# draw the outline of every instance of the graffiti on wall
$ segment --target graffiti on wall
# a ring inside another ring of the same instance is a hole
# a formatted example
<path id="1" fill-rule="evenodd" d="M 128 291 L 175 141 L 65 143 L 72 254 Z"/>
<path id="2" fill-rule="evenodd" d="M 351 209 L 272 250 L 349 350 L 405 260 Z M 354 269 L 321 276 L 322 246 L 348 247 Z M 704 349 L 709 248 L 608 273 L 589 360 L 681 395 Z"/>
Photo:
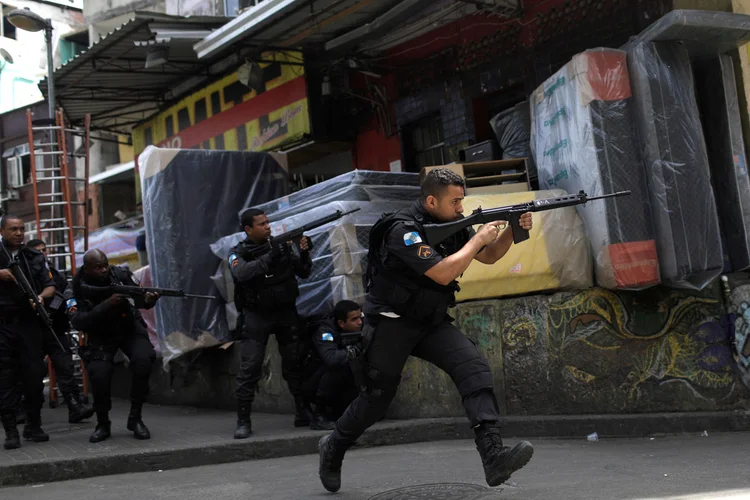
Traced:
<path id="1" fill-rule="evenodd" d="M 745 285 L 736 287 L 731 293 L 729 299 L 730 307 L 735 315 L 734 330 L 734 347 L 733 352 L 743 383 L 750 388 L 750 286 Z"/>
<path id="2" fill-rule="evenodd" d="M 592 288 L 580 292 L 460 304 L 458 319 L 461 327 L 484 352 L 492 345 L 493 329 L 488 324 L 499 324 L 501 334 L 506 400 L 509 413 L 577 413 L 620 411 L 658 411 L 730 408 L 743 403 L 744 389 L 738 379 L 733 356 L 733 346 L 721 300 L 709 294 L 694 295 L 658 288 L 632 293 L 620 293 L 598 288 Z"/>

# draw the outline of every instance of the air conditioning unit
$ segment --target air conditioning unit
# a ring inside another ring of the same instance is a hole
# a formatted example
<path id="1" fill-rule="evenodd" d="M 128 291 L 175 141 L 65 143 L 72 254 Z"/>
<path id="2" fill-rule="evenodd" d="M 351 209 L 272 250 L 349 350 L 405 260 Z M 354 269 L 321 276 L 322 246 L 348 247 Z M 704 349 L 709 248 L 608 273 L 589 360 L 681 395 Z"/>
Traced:
<path id="1" fill-rule="evenodd" d="M 0 195 L 0 202 L 11 201 L 16 201 L 20 200 L 19 190 L 10 189 L 10 190 L 3 191 Z"/>

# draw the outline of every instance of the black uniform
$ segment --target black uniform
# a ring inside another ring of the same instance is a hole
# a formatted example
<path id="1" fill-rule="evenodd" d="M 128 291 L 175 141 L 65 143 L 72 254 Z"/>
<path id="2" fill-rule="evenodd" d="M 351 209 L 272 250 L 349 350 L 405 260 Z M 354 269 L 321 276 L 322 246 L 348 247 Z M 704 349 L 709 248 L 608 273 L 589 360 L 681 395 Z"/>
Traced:
<path id="1" fill-rule="evenodd" d="M 342 332 L 333 320 L 329 320 L 322 323 L 313 336 L 312 341 L 315 351 L 320 362 L 320 366 L 311 382 L 313 382 L 315 387 L 314 399 L 318 405 L 331 408 L 333 418 L 338 418 L 357 395 L 358 391 L 349 365 L 347 349 L 342 343 L 341 336 Z"/>
<path id="2" fill-rule="evenodd" d="M 476 444 L 482 460 L 488 485 L 497 486 L 530 460 L 533 450 L 529 443 L 522 442 L 512 449 L 503 446 L 499 426 L 499 408 L 493 389 L 492 374 L 488 363 L 474 344 L 453 325 L 447 310 L 454 302 L 454 293 L 458 290 L 457 281 L 443 287 L 423 274 L 444 258 L 460 250 L 475 235 L 471 228 L 459 232 L 436 247 L 427 244 L 423 224 L 435 222 L 418 201 L 408 209 L 383 218 L 371 229 L 368 274 L 370 286 L 364 308 L 366 323 L 363 330 L 366 390 L 361 392 L 336 423 L 333 433 L 322 438 L 319 444 L 320 464 L 319 474 L 324 487 L 330 491 L 336 491 L 341 487 L 340 471 L 345 452 L 364 431 L 383 416 L 396 393 L 404 365 L 409 356 L 413 355 L 432 363 L 449 374 L 459 391 L 466 414 L 476 434 Z"/>
<path id="3" fill-rule="evenodd" d="M 74 369 L 68 337 L 69 323 L 65 306 L 64 293 L 68 285 L 67 280 L 55 268 L 50 266 L 57 291 L 54 297 L 45 302 L 53 323 L 53 327 L 57 340 L 48 329 L 44 329 L 43 345 L 44 353 L 49 356 L 54 368 L 58 386 L 66 400 L 73 398 L 78 401 L 79 390 L 74 375 Z M 60 348 L 61 343 L 64 349 Z"/>
<path id="4" fill-rule="evenodd" d="M 248 421 L 251 405 L 254 400 L 257 384 L 261 377 L 262 366 L 269 336 L 275 333 L 282 361 L 282 375 L 295 399 L 297 414 L 295 425 L 309 425 L 309 414 L 305 416 L 305 405 L 302 395 L 300 365 L 303 348 L 301 322 L 296 309 L 296 301 L 299 291 L 295 275 L 305 279 L 310 275 L 312 264 L 309 250 L 298 255 L 286 246 L 253 259 L 247 253 L 258 246 L 248 238 L 230 250 L 228 259 L 235 286 L 235 304 L 242 315 L 241 326 L 241 367 L 236 379 L 236 396 L 240 420 Z"/>
<path id="5" fill-rule="evenodd" d="M 43 340 L 43 326 L 18 285 L 11 281 L 0 281 L 0 412 L 6 433 L 11 429 L 15 432 L 17 411 L 23 394 L 27 415 L 27 425 L 38 429 L 41 424 L 41 409 L 43 402 L 43 379 L 46 372 L 42 344 Z M 8 253 L 20 263 L 20 268 L 37 294 L 41 293 L 43 289 L 55 285 L 43 254 L 36 250 L 22 246 L 15 255 L 6 247 L 7 253 L 0 250 L 0 269 L 9 269 Z"/>
<path id="6" fill-rule="evenodd" d="M 138 309 L 149 309 L 154 306 L 146 303 L 144 295 L 133 298 L 133 304 L 127 301 L 114 305 L 110 300 L 111 295 L 85 296 L 81 289 L 81 283 L 97 286 L 106 286 L 112 283 L 130 286 L 138 286 L 131 272 L 117 266 L 110 266 L 110 273 L 107 281 L 103 283 L 87 277 L 83 269 L 76 275 L 65 293 L 65 297 L 71 325 L 77 330 L 85 332 L 88 337 L 88 345 L 81 349 L 81 356 L 85 362 L 91 384 L 94 400 L 94 406 L 99 424 L 109 426 L 108 413 L 111 408 L 111 385 L 114 366 L 113 362 L 118 349 L 122 350 L 129 359 L 129 366 L 132 373 L 132 382 L 130 395 L 131 403 L 131 414 L 128 421 L 140 420 L 141 407 L 148 400 L 150 375 L 156 355 L 147 333 L 146 325 Z"/>

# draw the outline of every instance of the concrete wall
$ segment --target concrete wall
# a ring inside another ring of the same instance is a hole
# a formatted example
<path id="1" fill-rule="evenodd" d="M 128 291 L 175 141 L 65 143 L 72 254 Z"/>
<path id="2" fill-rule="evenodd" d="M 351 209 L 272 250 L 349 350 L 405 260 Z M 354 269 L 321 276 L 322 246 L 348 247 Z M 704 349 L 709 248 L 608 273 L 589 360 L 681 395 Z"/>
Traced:
<path id="1" fill-rule="evenodd" d="M 503 414 L 518 415 L 616 413 L 750 409 L 750 392 L 742 381 L 746 369 L 734 361 L 732 340 L 722 325 L 725 313 L 718 280 L 699 294 L 656 287 L 639 293 L 612 292 L 594 287 L 584 291 L 462 303 L 453 311 L 459 327 L 483 351 L 492 366 L 498 398 Z M 224 348 L 209 349 L 173 363 L 168 373 L 159 366 L 152 379 L 152 402 L 166 404 L 181 404 L 234 409 L 234 380 L 239 364 L 237 344 Z M 411 357 L 403 371 L 403 381 L 388 416 L 396 418 L 451 416 L 463 416 L 461 401 L 450 379 L 437 368 Z M 281 366 L 274 338 L 270 340 L 255 410 L 270 412 L 292 412 L 292 400 L 281 377 Z M 744 275 L 732 276 L 732 309 L 737 315 L 737 330 L 750 335 L 750 280 Z M 129 384 L 125 370 L 119 370 L 116 382 L 118 393 L 126 395 Z M 750 359 L 744 359 L 744 366 L 750 365 Z"/>

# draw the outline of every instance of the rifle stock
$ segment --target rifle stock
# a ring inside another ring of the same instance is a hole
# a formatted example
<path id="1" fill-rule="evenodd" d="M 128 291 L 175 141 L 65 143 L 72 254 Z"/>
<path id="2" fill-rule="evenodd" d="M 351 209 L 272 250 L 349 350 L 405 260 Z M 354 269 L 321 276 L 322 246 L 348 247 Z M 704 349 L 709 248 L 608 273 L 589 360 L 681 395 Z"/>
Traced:
<path id="1" fill-rule="evenodd" d="M 632 191 L 622 191 L 589 198 L 582 189 L 578 194 L 537 200 L 530 202 L 484 210 L 480 207 L 474 210 L 470 216 L 458 220 L 440 224 L 425 224 L 424 229 L 428 244 L 437 245 L 457 232 L 471 226 L 496 221 L 507 221 L 511 226 L 514 243 L 519 243 L 529 239 L 529 232 L 520 226 L 520 217 L 526 212 L 538 212 L 578 205 L 585 205 L 588 201 L 630 195 Z"/>

